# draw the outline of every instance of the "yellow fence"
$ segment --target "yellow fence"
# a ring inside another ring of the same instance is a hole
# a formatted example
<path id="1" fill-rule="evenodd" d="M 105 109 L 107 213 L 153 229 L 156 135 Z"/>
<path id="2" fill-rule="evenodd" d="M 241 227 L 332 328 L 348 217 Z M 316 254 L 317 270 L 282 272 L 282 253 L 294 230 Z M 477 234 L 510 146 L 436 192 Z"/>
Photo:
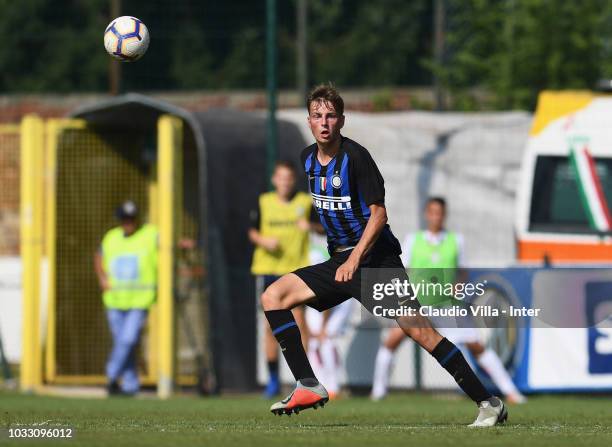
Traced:
<path id="1" fill-rule="evenodd" d="M 0 124 L 0 179 L 2 179 L 2 188 L 0 188 L 0 256 L 17 256 L 19 253 L 19 196 L 20 189 L 19 185 L 20 177 L 20 153 L 19 149 L 20 141 L 20 126 L 17 124 Z"/>
<path id="2" fill-rule="evenodd" d="M 42 383 L 42 355 L 40 305 L 41 288 L 40 290 L 43 247 L 43 225 L 44 157 L 44 125 L 42 119 L 32 116 L 24 117 L 21 127 L 21 144 L 20 177 L 21 205 L 20 213 L 21 217 L 21 253 L 23 274 L 22 283 L 23 302 L 22 304 L 23 322 L 21 377 L 21 388 L 27 391 L 31 391 Z"/>
<path id="3" fill-rule="evenodd" d="M 39 118 L 29 115 L 21 124 L 21 252 L 23 264 L 23 343 L 21 383 L 22 390 L 33 391 L 43 383 L 64 383 L 101 384 L 105 382 L 104 365 L 111 342 L 101 301 L 101 295 L 93 269 L 93 257 L 104 233 L 114 225 L 113 211 L 118 204 L 127 199 L 135 199 L 148 221 L 157 224 L 160 232 L 158 298 L 149 315 L 148 326 L 142 340 L 139 362 L 142 384 L 157 384 L 160 397 L 170 396 L 174 383 L 195 384 L 195 374 L 181 374 L 177 369 L 177 333 L 175 301 L 176 270 L 179 259 L 177 244 L 180 237 L 194 237 L 197 225 L 184 215 L 182 203 L 183 135 L 182 120 L 171 116 L 160 116 L 156 135 L 93 128 L 82 120 L 50 120 L 45 123 Z M 41 294 L 47 305 L 41 314 Z"/>

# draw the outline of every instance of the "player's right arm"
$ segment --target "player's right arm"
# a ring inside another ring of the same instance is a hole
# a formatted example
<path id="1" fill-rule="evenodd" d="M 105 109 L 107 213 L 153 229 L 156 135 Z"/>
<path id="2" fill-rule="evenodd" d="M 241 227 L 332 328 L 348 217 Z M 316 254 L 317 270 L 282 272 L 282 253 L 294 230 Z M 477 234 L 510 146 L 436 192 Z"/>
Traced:
<path id="1" fill-rule="evenodd" d="M 248 235 L 250 242 L 257 246 L 261 247 L 267 251 L 272 252 L 277 251 L 280 245 L 278 239 L 271 237 L 262 235 L 259 230 L 260 226 L 260 213 L 259 209 L 253 209 L 250 214 L 250 227 L 248 231 Z"/>

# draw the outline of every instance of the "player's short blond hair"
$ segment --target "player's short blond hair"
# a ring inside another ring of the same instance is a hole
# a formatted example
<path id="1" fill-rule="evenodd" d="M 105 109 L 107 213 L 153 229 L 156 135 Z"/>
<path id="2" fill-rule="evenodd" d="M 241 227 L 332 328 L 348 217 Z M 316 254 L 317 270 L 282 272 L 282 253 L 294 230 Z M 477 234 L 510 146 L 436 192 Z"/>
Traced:
<path id="1" fill-rule="evenodd" d="M 310 114 L 310 106 L 312 102 L 324 103 L 328 103 L 332 104 L 335 110 L 338 115 L 343 115 L 344 109 L 344 102 L 337 90 L 331 83 L 326 84 L 321 84 L 313 88 L 309 94 L 306 101 L 307 108 Z"/>

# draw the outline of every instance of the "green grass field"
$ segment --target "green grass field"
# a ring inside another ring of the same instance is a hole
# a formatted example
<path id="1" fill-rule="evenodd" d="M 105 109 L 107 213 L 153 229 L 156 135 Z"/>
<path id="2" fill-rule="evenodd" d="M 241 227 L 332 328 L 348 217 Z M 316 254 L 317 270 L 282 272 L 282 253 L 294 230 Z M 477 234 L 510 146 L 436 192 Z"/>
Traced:
<path id="1" fill-rule="evenodd" d="M 146 398 L 84 399 L 26 396 L 14 393 L 0 393 L 1 429 L 18 424 L 43 423 L 75 427 L 75 439 L 55 441 L 54 445 L 113 446 L 127 445 L 168 446 L 176 445 L 229 446 L 388 446 L 393 445 L 438 446 L 608 446 L 612 445 L 612 398 L 599 397 L 552 396 L 532 397 L 527 405 L 511 408 L 508 425 L 489 429 L 470 429 L 465 426 L 476 416 L 476 407 L 465 399 L 447 399 L 425 395 L 399 394 L 377 404 L 364 398 L 352 398 L 332 402 L 323 409 L 305 411 L 299 415 L 277 417 L 268 412 L 269 403 L 255 396 L 212 398 L 179 397 L 166 401 Z M 13 445 L 41 445 L 41 441 L 33 442 L 18 440 Z M 0 440 L 0 445 L 9 445 L 6 437 Z"/>

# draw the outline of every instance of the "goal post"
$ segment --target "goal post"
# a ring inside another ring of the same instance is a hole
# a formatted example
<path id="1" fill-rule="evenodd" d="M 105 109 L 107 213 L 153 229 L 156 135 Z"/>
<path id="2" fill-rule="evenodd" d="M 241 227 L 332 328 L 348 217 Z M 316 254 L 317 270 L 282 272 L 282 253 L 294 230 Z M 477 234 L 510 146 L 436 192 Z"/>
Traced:
<path id="1" fill-rule="evenodd" d="M 33 392 L 42 384 L 42 350 L 40 317 L 41 269 L 43 249 L 43 175 L 44 145 L 44 124 L 42 119 L 31 114 L 22 119 L 20 131 L 21 135 L 20 186 L 20 248 L 22 263 L 22 291 L 23 295 L 22 310 L 23 319 L 22 332 L 22 360 L 20 374 L 20 384 L 22 391 Z"/>
<path id="2" fill-rule="evenodd" d="M 165 399 L 171 395 L 174 381 L 175 322 L 174 301 L 174 256 L 177 239 L 177 232 L 176 217 L 174 211 L 175 205 L 181 196 L 177 179 L 177 174 L 182 146 L 182 120 L 169 115 L 163 115 L 158 122 L 158 157 L 159 233 L 159 265 L 157 315 L 159 338 L 159 349 L 158 396 Z"/>
<path id="3" fill-rule="evenodd" d="M 183 169 L 190 164 L 184 157 L 183 121 L 174 115 L 160 115 L 153 132 L 146 133 L 141 129 L 112 129 L 95 126 L 82 119 L 50 119 L 46 121 L 34 116 L 25 117 L 21 124 L 21 251 L 23 263 L 23 347 L 21 369 L 21 389 L 34 392 L 43 384 L 62 384 L 101 385 L 106 383 L 104 369 L 111 342 L 99 289 L 93 268 L 93 256 L 105 231 L 115 225 L 113 212 L 117 204 L 129 197 L 140 204 L 145 221 L 155 224 L 159 230 L 159 256 L 157 302 L 152 306 L 140 345 L 139 363 L 140 381 L 145 386 L 157 386 L 158 397 L 165 398 L 172 394 L 175 385 L 197 385 L 198 377 L 191 354 L 184 356 L 190 347 L 185 347 L 185 330 L 176 316 L 185 314 L 185 301 L 176 303 L 181 280 L 180 265 L 182 253 L 178 243 L 181 237 L 197 238 L 200 223 L 184 209 Z M 202 298 L 197 305 L 202 306 L 205 302 Z"/>
<path id="4" fill-rule="evenodd" d="M 57 273 L 57 208 L 58 204 L 57 189 L 58 148 L 62 134 L 67 131 L 86 132 L 88 127 L 84 120 L 63 119 L 51 119 L 46 122 L 45 169 L 45 177 L 44 182 L 46 207 L 45 212 L 45 252 L 48 268 L 46 299 L 47 301 L 45 351 L 44 363 L 45 367 L 44 375 L 46 382 L 54 382 L 57 378 Z"/>

